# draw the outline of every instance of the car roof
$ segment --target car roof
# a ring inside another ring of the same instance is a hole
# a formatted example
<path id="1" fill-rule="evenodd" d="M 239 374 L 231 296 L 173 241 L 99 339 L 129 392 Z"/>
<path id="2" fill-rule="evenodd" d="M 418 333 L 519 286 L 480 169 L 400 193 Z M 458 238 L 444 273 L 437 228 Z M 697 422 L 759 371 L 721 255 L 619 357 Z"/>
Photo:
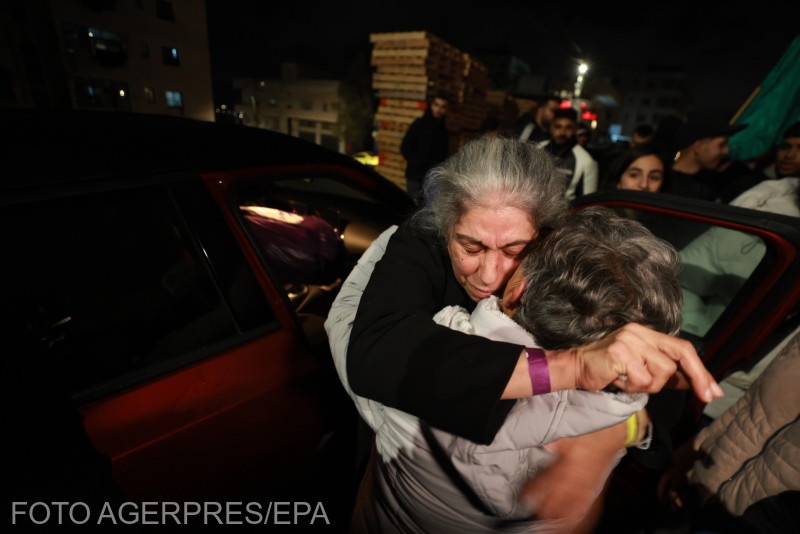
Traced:
<path id="1" fill-rule="evenodd" d="M 306 141 L 276 132 L 233 124 L 214 123 L 170 116 L 114 112 L 14 108 L 0 110 L 0 123 L 5 125 L 4 148 L 7 155 L 0 164 L 0 190 L 7 191 L 19 188 L 39 187 L 46 184 L 68 183 L 120 177 L 181 171 L 219 171 L 234 168 L 262 166 L 325 163 L 354 168 L 388 184 L 388 180 L 349 157 Z"/>

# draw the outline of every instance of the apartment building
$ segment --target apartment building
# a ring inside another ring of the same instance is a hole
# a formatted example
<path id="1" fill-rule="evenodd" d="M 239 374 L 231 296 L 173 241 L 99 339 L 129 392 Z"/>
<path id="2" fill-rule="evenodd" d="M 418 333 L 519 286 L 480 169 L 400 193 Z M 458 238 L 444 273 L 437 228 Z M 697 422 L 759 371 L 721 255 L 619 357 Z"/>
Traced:
<path id="1" fill-rule="evenodd" d="M 33 0 L 4 2 L 0 8 L 0 23 L 4 37 L 0 43 L 0 105 L 51 108 L 99 109 L 184 116 L 201 120 L 214 121 L 214 114 L 205 5 L 204 0 Z"/>

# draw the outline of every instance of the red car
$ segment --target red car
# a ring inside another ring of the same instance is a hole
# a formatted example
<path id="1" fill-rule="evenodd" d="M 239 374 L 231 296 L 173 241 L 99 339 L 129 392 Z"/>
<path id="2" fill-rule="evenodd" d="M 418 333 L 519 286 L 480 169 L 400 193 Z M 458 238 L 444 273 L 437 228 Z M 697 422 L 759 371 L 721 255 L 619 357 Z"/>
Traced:
<path id="1" fill-rule="evenodd" d="M 164 117 L 127 114 L 4 110 L 2 122 L 12 134 L 2 166 L 0 228 L 3 322 L 14 415 L 12 435 L 23 465 L 18 486 L 11 486 L 12 501 L 44 500 L 62 486 L 77 500 L 87 491 L 106 501 L 105 486 L 63 471 L 89 458 L 108 458 L 121 501 L 260 501 L 323 502 L 329 519 L 340 499 L 343 509 L 355 488 L 354 440 L 356 416 L 334 373 L 322 324 L 339 285 L 362 252 L 386 226 L 400 222 L 414 206 L 402 190 L 350 158 L 294 138 L 262 130 Z M 70 419 L 75 406 L 82 421 Z"/>

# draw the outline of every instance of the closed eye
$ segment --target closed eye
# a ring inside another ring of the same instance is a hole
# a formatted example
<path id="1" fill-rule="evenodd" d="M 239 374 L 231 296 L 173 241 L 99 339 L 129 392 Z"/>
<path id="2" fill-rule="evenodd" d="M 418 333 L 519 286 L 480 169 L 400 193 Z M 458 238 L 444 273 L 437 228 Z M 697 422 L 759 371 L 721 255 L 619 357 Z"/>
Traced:
<path id="1" fill-rule="evenodd" d="M 518 258 L 524 255 L 527 251 L 530 245 L 531 244 L 526 244 L 522 245 L 517 245 L 502 249 L 503 254 L 509 258 Z"/>

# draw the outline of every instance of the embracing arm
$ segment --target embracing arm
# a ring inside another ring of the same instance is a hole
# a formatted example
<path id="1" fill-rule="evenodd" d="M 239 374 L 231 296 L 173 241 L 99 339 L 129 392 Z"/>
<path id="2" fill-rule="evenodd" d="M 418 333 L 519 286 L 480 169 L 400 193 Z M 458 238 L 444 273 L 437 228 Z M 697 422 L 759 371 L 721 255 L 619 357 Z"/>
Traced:
<path id="1" fill-rule="evenodd" d="M 595 342 L 576 349 L 556 351 L 546 351 L 552 391 L 580 388 L 597 392 L 610 384 L 630 393 L 656 393 L 666 386 L 684 388 L 691 387 L 701 401 L 709 402 L 714 398 L 722 396 L 722 390 L 702 363 L 690 342 L 652 330 L 636 323 L 630 323 Z M 532 394 L 526 356 L 524 350 L 503 393 L 503 398 L 520 398 Z"/>

